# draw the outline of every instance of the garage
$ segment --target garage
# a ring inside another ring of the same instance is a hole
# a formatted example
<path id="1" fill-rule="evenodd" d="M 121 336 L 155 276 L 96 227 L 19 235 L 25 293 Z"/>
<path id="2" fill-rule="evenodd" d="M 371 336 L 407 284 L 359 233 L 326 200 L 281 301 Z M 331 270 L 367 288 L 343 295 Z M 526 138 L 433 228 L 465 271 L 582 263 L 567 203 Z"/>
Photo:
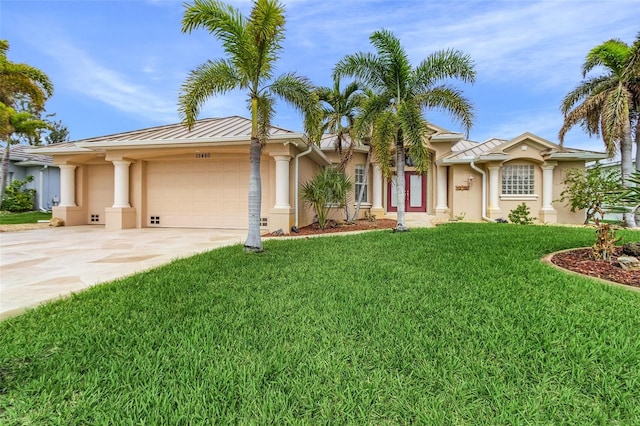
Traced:
<path id="1" fill-rule="evenodd" d="M 203 157 L 197 161 L 149 161 L 147 168 L 147 227 L 190 227 L 247 229 L 247 207 L 249 162 L 246 157 L 228 156 L 216 159 Z"/>

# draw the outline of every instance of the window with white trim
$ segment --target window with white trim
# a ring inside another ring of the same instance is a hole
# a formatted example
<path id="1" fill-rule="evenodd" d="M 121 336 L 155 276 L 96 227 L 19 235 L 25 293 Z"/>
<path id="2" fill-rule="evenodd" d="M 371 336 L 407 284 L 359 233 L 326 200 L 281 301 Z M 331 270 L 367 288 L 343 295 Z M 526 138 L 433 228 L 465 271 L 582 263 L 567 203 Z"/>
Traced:
<path id="1" fill-rule="evenodd" d="M 502 167 L 502 195 L 534 195 L 534 165 L 506 165 Z"/>
<path id="2" fill-rule="evenodd" d="M 368 203 L 368 183 L 365 182 L 365 170 L 364 165 L 355 165 L 355 183 L 354 187 L 355 191 L 354 201 L 355 199 L 356 203 L 361 189 L 364 185 L 364 191 L 363 196 L 361 201 L 364 203 Z"/>

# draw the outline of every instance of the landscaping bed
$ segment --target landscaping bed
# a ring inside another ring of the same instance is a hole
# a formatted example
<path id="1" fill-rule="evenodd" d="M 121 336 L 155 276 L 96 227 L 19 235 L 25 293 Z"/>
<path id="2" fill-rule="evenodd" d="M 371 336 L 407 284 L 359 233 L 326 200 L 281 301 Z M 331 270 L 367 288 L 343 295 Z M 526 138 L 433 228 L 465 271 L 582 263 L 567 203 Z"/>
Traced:
<path id="1" fill-rule="evenodd" d="M 617 246 L 611 257 L 611 261 L 595 260 L 592 255 L 592 249 L 588 248 L 579 249 L 564 251 L 553 255 L 551 259 L 552 263 L 562 268 L 585 275 L 640 288 L 640 271 L 627 271 L 623 270 L 617 260 L 618 256 L 622 256 L 622 248 Z"/>

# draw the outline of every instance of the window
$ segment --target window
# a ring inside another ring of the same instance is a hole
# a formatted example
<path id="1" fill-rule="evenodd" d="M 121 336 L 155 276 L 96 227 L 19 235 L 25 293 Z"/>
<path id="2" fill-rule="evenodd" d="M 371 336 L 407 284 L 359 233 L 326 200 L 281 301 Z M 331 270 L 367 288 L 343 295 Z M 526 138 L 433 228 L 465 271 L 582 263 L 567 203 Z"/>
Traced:
<path id="1" fill-rule="evenodd" d="M 368 203 L 368 185 L 365 181 L 365 170 L 364 165 L 356 165 L 355 170 L 355 194 L 354 199 L 356 203 L 361 190 L 364 185 L 364 191 L 363 196 L 361 201 L 364 203 Z"/>
<path id="2" fill-rule="evenodd" d="M 508 165 L 502 167 L 502 195 L 534 195 L 534 165 Z"/>

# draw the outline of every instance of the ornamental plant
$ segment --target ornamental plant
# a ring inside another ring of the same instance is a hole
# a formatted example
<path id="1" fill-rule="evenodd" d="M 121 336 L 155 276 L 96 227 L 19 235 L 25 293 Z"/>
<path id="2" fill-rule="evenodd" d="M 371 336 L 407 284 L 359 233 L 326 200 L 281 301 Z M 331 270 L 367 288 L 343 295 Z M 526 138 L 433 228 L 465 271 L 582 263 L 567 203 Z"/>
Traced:
<path id="1" fill-rule="evenodd" d="M 35 189 L 28 188 L 24 188 L 25 185 L 33 181 L 33 176 L 29 175 L 23 180 L 14 179 L 10 185 L 5 188 L 5 196 L 2 202 L 1 207 L 2 210 L 13 212 L 24 212 L 33 210 L 36 191 Z"/>
<path id="2" fill-rule="evenodd" d="M 599 164 L 594 167 L 587 169 L 569 169 L 566 173 L 564 183 L 565 189 L 561 192 L 560 197 L 557 201 L 562 202 L 566 202 L 565 206 L 570 206 L 570 210 L 574 212 L 578 210 L 585 210 L 586 215 L 584 224 L 587 224 L 595 219 L 597 213 L 602 220 L 606 208 L 614 203 L 618 195 L 621 188 L 619 172 L 615 170 L 605 171 Z"/>
<path id="3" fill-rule="evenodd" d="M 327 167 L 319 172 L 314 178 L 306 182 L 301 185 L 301 194 L 303 199 L 314 208 L 318 219 L 318 223 L 321 229 L 325 229 L 327 225 L 327 219 L 330 209 L 335 206 L 342 207 L 346 205 L 348 193 L 352 190 L 353 184 L 349 177 L 333 167 Z"/>
<path id="4" fill-rule="evenodd" d="M 513 223 L 524 225 L 533 224 L 537 218 L 530 216 L 530 210 L 528 206 L 523 202 L 514 209 L 510 211 L 508 216 L 510 221 Z"/>

